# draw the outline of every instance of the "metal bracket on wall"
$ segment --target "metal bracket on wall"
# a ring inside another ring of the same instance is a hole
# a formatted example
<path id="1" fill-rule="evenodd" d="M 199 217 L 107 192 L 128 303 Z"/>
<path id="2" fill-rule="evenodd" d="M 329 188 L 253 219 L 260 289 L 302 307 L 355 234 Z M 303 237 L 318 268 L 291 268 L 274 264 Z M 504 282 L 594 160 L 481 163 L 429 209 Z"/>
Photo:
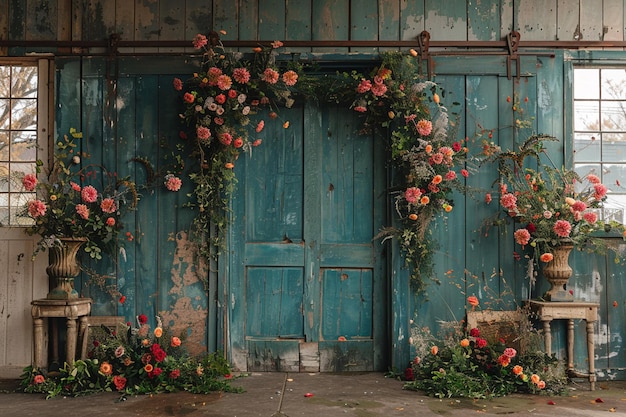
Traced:
<path id="1" fill-rule="evenodd" d="M 422 31 L 418 37 L 420 66 L 420 71 L 422 67 L 422 61 L 425 60 L 427 68 L 427 76 L 430 81 L 432 74 L 432 60 L 429 54 L 430 40 L 430 33 L 427 31 Z"/>
<path id="2" fill-rule="evenodd" d="M 507 79 L 512 79 L 511 70 L 512 61 L 515 61 L 516 65 L 516 79 L 519 80 L 520 78 L 520 61 L 518 53 L 518 48 L 520 40 L 520 33 L 516 31 L 511 31 L 507 36 L 507 45 L 508 49 L 507 64 Z"/>

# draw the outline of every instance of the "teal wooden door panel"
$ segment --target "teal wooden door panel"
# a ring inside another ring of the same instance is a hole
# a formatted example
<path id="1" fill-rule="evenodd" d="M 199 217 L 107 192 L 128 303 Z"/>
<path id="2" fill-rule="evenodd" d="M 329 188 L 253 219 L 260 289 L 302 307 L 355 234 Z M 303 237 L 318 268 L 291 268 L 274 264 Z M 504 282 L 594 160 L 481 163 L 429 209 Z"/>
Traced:
<path id="1" fill-rule="evenodd" d="M 248 267 L 246 271 L 246 302 L 247 306 L 246 327 L 246 336 L 250 338 L 296 338 L 300 339 L 304 337 L 302 316 L 303 272 L 302 268 Z"/>
<path id="2" fill-rule="evenodd" d="M 231 359 L 237 367 L 261 371 L 380 370 L 384 328 L 384 294 L 380 263 L 381 257 L 371 239 L 382 222 L 384 210 L 383 175 L 384 154 L 373 136 L 356 135 L 360 123 L 350 110 L 309 107 L 286 110 L 280 115 L 291 123 L 289 129 L 278 128 L 267 132 L 263 142 L 244 163 L 238 162 L 239 185 L 233 200 L 234 223 L 231 230 L 230 257 L 230 297 L 229 324 Z"/>
<path id="3" fill-rule="evenodd" d="M 367 269 L 346 269 L 324 268 L 322 272 L 322 314 L 321 335 L 323 340 L 335 341 L 339 338 L 344 338 L 348 340 L 363 338 L 373 338 L 373 323 L 372 310 L 373 298 L 372 271 Z"/>

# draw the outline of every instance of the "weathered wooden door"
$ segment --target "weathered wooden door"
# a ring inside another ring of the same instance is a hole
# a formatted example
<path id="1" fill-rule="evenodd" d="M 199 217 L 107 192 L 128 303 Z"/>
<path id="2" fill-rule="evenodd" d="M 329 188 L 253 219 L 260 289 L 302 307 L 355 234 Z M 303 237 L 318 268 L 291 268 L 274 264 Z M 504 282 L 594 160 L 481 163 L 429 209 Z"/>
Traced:
<path id="1" fill-rule="evenodd" d="M 240 369 L 270 371 L 354 371 L 379 370 L 385 367 L 386 288 L 380 242 L 371 240 L 383 223 L 385 208 L 385 181 L 383 141 L 372 135 L 358 135 L 360 123 L 349 109 L 307 107 L 281 111 L 281 117 L 290 122 L 290 128 L 284 129 L 279 122 L 275 130 L 265 132 L 264 141 L 244 163 L 238 162 L 238 189 L 233 199 L 234 219 L 229 247 L 228 339 L 231 362 Z"/>

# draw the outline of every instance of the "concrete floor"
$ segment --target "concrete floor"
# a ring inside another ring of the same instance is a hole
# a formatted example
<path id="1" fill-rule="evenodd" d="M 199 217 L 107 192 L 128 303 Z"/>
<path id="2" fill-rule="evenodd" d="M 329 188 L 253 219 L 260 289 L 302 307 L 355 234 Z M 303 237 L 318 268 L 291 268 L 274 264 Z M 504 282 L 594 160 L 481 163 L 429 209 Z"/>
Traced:
<path id="1" fill-rule="evenodd" d="M 491 400 L 478 400 L 438 399 L 427 397 L 423 393 L 402 390 L 402 382 L 387 378 L 381 373 L 335 374 L 278 373 L 255 373 L 232 381 L 234 385 L 244 387 L 245 393 L 212 393 L 206 396 L 183 393 L 135 396 L 120 402 L 120 395 L 113 393 L 103 393 L 77 398 L 58 397 L 46 401 L 42 395 L 13 392 L 18 380 L 0 380 L 0 416 L 72 417 L 77 416 L 115 417 L 138 416 L 212 416 L 217 417 L 256 416 L 273 417 L 322 416 L 326 417 L 343 416 L 365 417 L 374 416 L 465 416 L 478 413 L 486 415 L 543 416 L 626 416 L 626 381 L 612 382 L 599 382 L 595 391 L 590 391 L 587 382 L 571 383 L 568 396 L 552 397 L 532 395 L 517 395 Z"/>

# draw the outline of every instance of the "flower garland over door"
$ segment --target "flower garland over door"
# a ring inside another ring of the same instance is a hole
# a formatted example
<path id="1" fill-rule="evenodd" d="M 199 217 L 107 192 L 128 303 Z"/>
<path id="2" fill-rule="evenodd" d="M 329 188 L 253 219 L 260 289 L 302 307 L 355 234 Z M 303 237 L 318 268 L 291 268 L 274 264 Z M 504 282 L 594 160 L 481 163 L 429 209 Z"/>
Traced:
<path id="1" fill-rule="evenodd" d="M 379 131 L 389 138 L 390 163 L 399 175 L 390 189 L 396 213 L 394 224 L 380 231 L 376 239 L 397 238 L 418 291 L 425 289 L 424 277 L 430 276 L 434 244 L 427 230 L 430 222 L 437 214 L 453 211 L 453 189 L 463 189 L 463 179 L 469 175 L 464 166 L 468 150 L 463 142 L 450 137 L 448 110 L 440 101 L 441 88 L 436 84 L 419 78 L 416 53 L 404 54 L 394 52 L 382 54 L 382 63 L 366 75 L 355 70 L 331 75 L 313 75 L 310 67 L 294 61 L 278 62 L 276 50 L 283 45 L 280 41 L 254 48 L 252 57 L 236 52 L 225 51 L 217 32 L 212 32 L 207 36 L 199 34 L 193 40 L 194 48 L 203 51 L 202 70 L 186 81 L 175 79 L 173 85 L 181 94 L 182 108 L 181 153 L 176 159 L 179 163 L 168 174 L 168 182 L 187 171 L 195 187 L 187 205 L 197 211 L 191 231 L 203 257 L 217 256 L 223 246 L 223 233 L 229 222 L 229 197 L 236 183 L 233 169 L 241 154 L 252 156 L 254 147 L 262 145 L 265 123 L 282 123 L 283 128 L 289 129 L 289 121 L 280 119 L 280 107 L 292 107 L 297 100 L 313 100 L 320 103 L 335 103 L 353 109 L 363 117 L 363 130 Z M 206 237 L 213 224 L 219 232 L 210 240 Z M 259 117 L 267 113 L 267 121 Z"/>

